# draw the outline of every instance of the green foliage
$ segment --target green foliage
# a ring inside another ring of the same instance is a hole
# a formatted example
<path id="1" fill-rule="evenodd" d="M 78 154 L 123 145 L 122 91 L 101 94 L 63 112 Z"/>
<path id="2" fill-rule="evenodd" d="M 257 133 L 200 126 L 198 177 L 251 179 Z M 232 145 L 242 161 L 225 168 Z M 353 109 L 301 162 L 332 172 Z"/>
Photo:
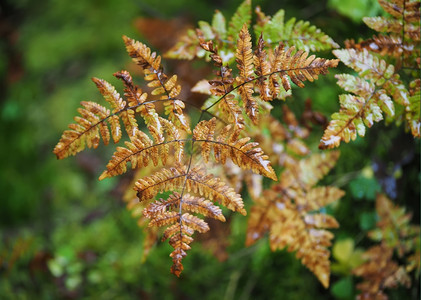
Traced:
<path id="1" fill-rule="evenodd" d="M 356 23 L 361 23 L 363 18 L 363 17 L 374 16 L 378 15 L 381 11 L 381 8 L 377 0 L 328 0 L 328 7 L 334 9 L 341 14 L 349 18 Z"/>

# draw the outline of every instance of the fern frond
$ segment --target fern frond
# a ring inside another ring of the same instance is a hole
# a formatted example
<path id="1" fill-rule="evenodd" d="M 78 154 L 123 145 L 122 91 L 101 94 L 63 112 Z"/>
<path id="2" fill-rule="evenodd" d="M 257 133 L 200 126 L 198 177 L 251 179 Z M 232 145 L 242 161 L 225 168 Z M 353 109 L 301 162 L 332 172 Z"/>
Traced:
<path id="1" fill-rule="evenodd" d="M 207 198 L 207 199 L 214 200 L 231 210 L 239 212 L 244 215 L 246 215 L 246 210 L 244 209 L 244 205 L 241 196 L 235 192 L 232 188 L 227 185 L 218 178 L 216 178 L 211 174 L 206 174 L 204 170 L 197 168 L 193 168 L 187 178 L 186 186 L 188 191 L 192 191 L 201 195 Z"/>
<path id="2" fill-rule="evenodd" d="M 171 269 L 172 273 L 179 276 L 183 268 L 181 261 L 186 255 L 186 251 L 190 249 L 189 245 L 194 239 L 190 236 L 196 231 L 203 233 L 209 230 L 208 224 L 201 219 L 189 213 L 182 214 L 182 210 L 195 213 L 199 213 L 207 217 L 211 217 L 224 222 L 225 219 L 220 208 L 214 205 L 211 201 L 207 200 L 187 194 L 183 196 L 175 191 L 167 200 L 160 199 L 160 200 L 149 204 L 144 210 L 143 215 L 151 220 L 148 226 L 168 226 L 163 235 L 162 240 L 170 239 L 170 245 L 175 249 L 170 256 L 173 258 L 173 265 Z"/>
<path id="3" fill-rule="evenodd" d="M 216 38 L 222 39 L 226 39 L 227 35 L 226 22 L 224 15 L 218 10 L 216 10 L 214 16 L 213 14 L 212 22 L 212 26 L 211 26 L 214 30 Z"/>
<path id="4" fill-rule="evenodd" d="M 403 25 L 402 19 L 397 19 L 385 17 L 364 17 L 363 20 L 366 25 L 377 32 L 388 33 L 402 34 L 404 31 L 404 37 L 416 41 L 420 41 L 420 26 L 412 23 L 406 23 Z M 418 20 L 419 23 L 419 17 Z"/>
<path id="5" fill-rule="evenodd" d="M 183 160 L 184 140 L 182 140 L 179 132 L 175 126 L 169 121 L 159 117 L 159 122 L 163 124 L 164 129 L 167 133 L 168 137 L 168 141 L 155 141 L 155 143 L 144 133 L 138 130 L 136 136 L 132 137 L 130 142 L 126 141 L 125 143 L 126 147 L 117 147 L 116 151 L 107 165 L 107 170 L 102 173 L 99 179 L 102 180 L 108 177 L 116 176 L 125 173 L 127 170 L 127 163 L 130 162 L 132 169 L 148 166 L 151 160 L 156 167 L 160 159 L 165 166 L 168 158 L 170 145 L 174 150 L 174 155 L 173 155 L 176 164 L 181 164 Z M 152 132 L 156 131 L 153 126 L 149 126 Z"/>
<path id="6" fill-rule="evenodd" d="M 396 57 L 400 57 L 403 52 L 409 52 L 414 45 L 403 45 L 401 36 L 395 35 L 389 35 L 391 36 L 383 35 L 377 35 L 370 39 L 361 42 L 357 44 L 353 42 L 346 41 L 346 48 L 355 48 L 359 50 L 364 49 L 364 48 L 368 50 L 373 52 L 378 53 L 383 56 L 386 55 Z"/>
<path id="7" fill-rule="evenodd" d="M 219 56 L 217 47 L 215 47 L 212 41 L 205 42 L 202 38 L 199 45 L 206 51 L 210 52 L 212 54 L 210 56 L 215 66 L 220 69 L 216 72 L 218 79 L 210 80 L 208 82 L 211 87 L 210 89 L 210 93 L 215 96 L 220 97 L 218 101 L 218 107 L 222 113 L 228 118 L 228 122 L 232 122 L 236 127 L 240 128 L 244 128 L 244 120 L 240 106 L 238 104 L 238 100 L 236 100 L 234 95 L 231 93 L 234 89 L 233 83 L 234 79 L 232 76 L 232 70 L 228 67 L 223 65 L 223 59 Z M 206 111 L 215 104 L 213 104 L 204 110 Z"/>
<path id="8" fill-rule="evenodd" d="M 239 34 L 239 37 L 237 42 L 236 59 L 239 74 L 236 79 L 239 86 L 239 93 L 243 102 L 245 110 L 247 114 L 254 124 L 258 124 L 258 107 L 256 101 L 253 97 L 253 84 L 249 81 L 253 80 L 253 61 L 252 48 L 251 37 L 248 31 L 247 25 L 245 23 Z"/>
<path id="9" fill-rule="evenodd" d="M 392 259 L 393 254 L 393 250 L 384 245 L 377 246 L 373 246 L 363 254 L 363 258 L 367 261 L 366 262 L 353 270 L 353 274 L 364 278 L 363 282 L 357 284 L 357 288 L 363 293 L 356 297 L 360 300 L 367 299 L 388 299 L 383 289 L 394 287 L 400 284 L 410 287 L 410 279 L 402 267 L 401 269 L 398 264 Z"/>
<path id="10" fill-rule="evenodd" d="M 332 151 L 326 153 L 314 154 L 309 157 L 305 159 L 300 160 L 299 164 L 294 166 L 289 166 L 288 171 L 283 173 L 282 178 L 283 180 L 286 174 L 292 173 L 294 178 L 293 181 L 294 185 L 298 185 L 308 188 L 313 186 L 329 172 L 335 165 L 340 156 L 340 152 L 336 151 Z"/>
<path id="11" fill-rule="evenodd" d="M 249 25 L 251 21 L 251 0 L 245 0 L 237 9 L 236 11 L 229 22 L 227 35 L 228 37 L 231 41 L 235 41 L 238 33 L 242 28 L 244 24 L 245 24 Z"/>
<path id="12" fill-rule="evenodd" d="M 421 135 L 421 118 L 420 114 L 421 106 L 420 102 L 421 96 L 421 79 L 416 79 L 410 83 L 410 94 L 409 101 L 410 103 L 406 111 L 406 119 L 408 123 L 411 130 L 413 136 L 419 138 Z"/>
<path id="13" fill-rule="evenodd" d="M 135 184 L 134 188 L 137 192 L 138 197 L 140 202 L 149 200 L 155 197 L 159 192 L 166 191 L 173 191 L 177 189 L 181 190 L 184 186 L 188 192 L 192 192 L 200 195 L 210 200 L 214 200 L 232 210 L 237 211 L 244 215 L 246 214 L 241 196 L 235 193 L 234 190 L 217 178 L 210 174 L 206 174 L 204 170 L 199 168 L 194 168 L 187 174 L 185 168 L 181 166 L 162 170 L 150 176 L 138 180 Z"/>
<path id="14" fill-rule="evenodd" d="M 123 70 L 114 74 L 115 77 L 121 79 L 123 82 L 125 87 L 124 92 L 125 97 L 128 101 L 130 107 L 136 108 L 136 112 L 140 113 L 149 129 L 154 139 L 157 143 L 161 143 L 163 140 L 162 130 L 163 130 L 159 120 L 159 116 L 155 110 L 155 105 L 150 102 L 145 102 L 147 98 L 147 94 L 142 92 L 138 86 L 133 84 L 132 78 L 129 72 Z"/>
<path id="15" fill-rule="evenodd" d="M 369 232 L 368 235 L 372 240 L 385 243 L 389 247 L 397 252 L 399 258 L 403 258 L 405 254 L 412 253 L 415 248 L 419 247 L 417 237 L 419 237 L 420 231 L 420 227 L 415 225 L 410 225 L 411 218 L 411 214 L 405 212 L 405 209 L 394 204 L 384 194 L 379 194 L 376 199 L 376 210 L 378 217 L 378 221 L 375 229 Z"/>
<path id="16" fill-rule="evenodd" d="M 263 152 L 261 148 L 256 148 L 258 143 L 249 142 L 250 138 L 249 137 L 238 139 L 239 130 L 232 130 L 232 126 L 228 125 L 224 128 L 219 136 L 215 139 L 214 135 L 216 123 L 216 119 L 213 118 L 209 121 L 201 121 L 194 130 L 194 137 L 193 135 L 194 141 L 202 144 L 202 156 L 207 162 L 211 148 L 211 145 L 213 145 L 215 160 L 218 162 L 225 163 L 229 157 L 236 165 L 237 165 L 243 169 L 249 169 L 258 174 L 263 175 L 274 180 L 278 179 L 273 169 L 270 165 L 268 158 Z"/>
<path id="17" fill-rule="evenodd" d="M 179 59 L 193 60 L 196 57 L 200 57 L 200 48 L 197 42 L 197 37 L 194 30 L 189 29 L 179 40 L 175 45 L 164 54 L 164 58 Z"/>
<path id="18" fill-rule="evenodd" d="M 328 60 L 314 57 L 315 55 L 308 56 L 309 53 L 302 50 L 296 51 L 294 46 L 285 51 L 284 47 L 281 43 L 275 50 L 271 73 L 277 73 L 281 80 L 283 86 L 286 91 L 290 90 L 291 88 L 288 78 L 299 87 L 304 87 L 303 81 L 313 81 L 318 79 L 318 75 L 323 74 L 321 75 L 327 74 L 329 68 L 337 66 L 339 60 Z"/>
<path id="19" fill-rule="evenodd" d="M 363 255 L 364 263 L 353 270 L 353 274 L 362 277 L 364 281 L 356 286 L 363 293 L 358 297 L 372 297 L 381 295 L 387 299 L 383 290 L 390 288 L 395 288 L 399 285 L 405 285 L 408 289 L 411 285 L 410 272 L 416 269 L 418 274 L 421 266 L 420 259 L 420 227 L 416 225 L 410 225 L 411 214 L 405 213 L 405 209 L 393 204 L 384 194 L 378 194 L 376 201 L 376 210 L 378 217 L 376 228 L 367 234 L 373 240 L 380 242 L 380 244 L 370 247 Z M 399 264 L 393 260 L 395 250 L 399 259 Z"/>
<path id="20" fill-rule="evenodd" d="M 137 193 L 140 202 L 146 201 L 152 199 L 161 191 L 174 191 L 166 200 L 161 199 L 148 205 L 143 212 L 144 216 L 151 220 L 148 226 L 169 226 L 165 231 L 163 235 L 163 240 L 168 239 L 170 244 L 174 249 L 170 256 L 173 258 L 173 265 L 171 268 L 171 272 L 179 276 L 183 269 L 182 260 L 186 255 L 186 251 L 190 249 L 189 244 L 194 240 L 191 236 L 196 231 L 203 233 L 209 230 L 208 224 L 201 219 L 189 213 L 181 213 L 185 211 L 201 214 L 206 217 L 211 217 L 221 221 L 226 221 L 220 208 L 213 204 L 211 200 L 218 202 L 230 209 L 241 213 L 245 215 L 246 212 L 240 195 L 235 193 L 234 190 L 212 175 L 207 175 L 203 169 L 193 168 L 188 170 L 183 166 L 178 166 L 174 168 L 163 169 L 150 176 L 137 181 L 134 188 Z M 199 197 L 187 194 L 183 195 L 184 189 L 189 192 L 203 196 L 209 200 Z M 175 191 L 180 190 L 181 194 Z"/>
<path id="21" fill-rule="evenodd" d="M 81 117 L 77 116 L 73 119 L 77 122 L 69 125 L 70 130 L 65 130 L 59 142 L 54 149 L 53 153 L 60 159 L 76 154 L 85 149 L 86 145 L 89 148 L 97 148 L 101 137 L 107 146 L 110 139 L 110 132 L 106 123 L 108 122 L 111 128 L 111 136 L 116 144 L 121 139 L 122 133 L 122 129 L 120 123 L 120 118 L 129 137 L 135 135 L 138 128 L 134 110 L 130 107 L 128 107 L 126 102 L 122 99 L 113 86 L 104 80 L 96 78 L 92 78 L 106 101 L 110 104 L 112 111 L 94 102 L 81 102 L 83 108 L 79 108 L 78 111 Z"/>
<path id="22" fill-rule="evenodd" d="M 287 202 L 280 201 L 278 205 L 282 206 L 282 204 L 286 207 L 278 210 L 278 214 L 277 219 L 271 227 L 269 238 L 272 251 L 279 249 L 287 248 L 289 252 L 296 252 L 296 257 L 307 267 L 313 272 L 326 289 L 329 285 L 330 265 L 329 259 L 330 253 L 327 247 L 331 246 L 331 241 L 333 234 L 324 229 L 335 228 L 339 226 L 334 218 L 324 215 L 320 216 L 316 223 L 314 215 L 301 215 L 298 209 Z"/>
<path id="23" fill-rule="evenodd" d="M 273 251 L 287 247 L 288 251 L 294 251 L 303 264 L 312 271 L 327 289 L 329 282 L 330 267 L 328 246 L 330 246 L 333 234 L 324 229 L 335 228 L 339 226 L 336 220 L 331 216 L 321 213 L 316 213 L 323 207 L 341 198 L 345 193 L 336 187 L 313 187 L 317 182 L 333 167 L 339 155 L 338 151 L 329 153 L 313 155 L 308 158 L 302 160 L 297 164 L 288 165 L 282 174 L 279 183 L 264 191 L 262 196 L 257 199 L 251 210 L 248 226 L 246 244 L 251 245 L 269 231 L 270 246 Z"/>
<path id="24" fill-rule="evenodd" d="M 298 49 L 306 51 L 320 51 L 329 50 L 333 48 L 339 48 L 339 45 L 331 38 L 319 29 L 312 25 L 307 21 L 300 21 L 296 22 L 296 18 L 292 18 L 286 22 L 284 21 L 285 10 L 280 10 L 272 17 L 266 16 L 257 5 L 256 10 L 257 20 L 254 28 L 257 37 L 258 35 L 265 34 L 267 42 L 276 44 L 282 42 L 290 47 L 294 46 Z"/>
<path id="25" fill-rule="evenodd" d="M 180 93 L 181 89 L 181 86 L 177 84 L 177 76 L 175 75 L 169 78 L 163 72 L 163 68 L 161 65 L 161 57 L 154 52 L 152 54 L 149 47 L 144 44 L 129 38 L 127 36 L 123 36 L 127 51 L 135 63 L 139 65 L 143 70 L 145 75 L 145 80 L 149 82 L 147 86 L 154 88 L 151 93 L 152 95 L 161 96 L 160 100 L 164 100 L 165 112 L 169 115 L 169 119 L 176 125 L 182 128 L 187 132 L 190 133 L 190 128 L 187 120 L 183 113 L 184 103 L 176 98 Z"/>
<path id="26" fill-rule="evenodd" d="M 269 88 L 268 83 L 266 80 L 265 75 L 270 74 L 270 68 L 269 63 L 267 59 L 267 54 L 264 48 L 265 47 L 265 43 L 261 34 L 258 41 L 257 49 L 256 49 L 253 57 L 255 69 L 255 73 L 257 77 L 256 85 L 259 93 L 262 100 L 267 101 L 272 100 L 272 96 Z"/>
<path id="27" fill-rule="evenodd" d="M 385 61 L 379 59 L 371 54 L 364 48 L 360 53 L 354 49 L 333 50 L 333 52 L 339 58 L 348 66 L 359 72 L 359 77 L 348 75 L 337 75 L 339 85 L 355 95 L 347 94 L 339 95 L 341 107 L 339 112 L 332 115 L 332 119 L 321 140 L 319 148 L 324 149 L 330 149 L 339 146 L 341 141 L 349 142 L 351 140 L 355 140 L 357 133 L 361 136 L 365 135 L 365 126 L 371 127 L 374 122 L 380 122 L 383 118 L 382 111 L 390 116 L 394 116 L 395 112 L 395 106 L 394 102 L 407 108 L 409 104 L 409 94 L 399 77 L 395 72 L 393 65 L 387 65 Z"/>

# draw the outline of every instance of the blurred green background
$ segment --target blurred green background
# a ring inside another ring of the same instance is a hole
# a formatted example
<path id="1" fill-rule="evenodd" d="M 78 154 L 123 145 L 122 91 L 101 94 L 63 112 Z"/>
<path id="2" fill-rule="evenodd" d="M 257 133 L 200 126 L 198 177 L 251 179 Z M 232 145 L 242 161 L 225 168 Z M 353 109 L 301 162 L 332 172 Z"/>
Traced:
<path id="1" fill-rule="evenodd" d="M 354 299 L 356 281 L 345 272 L 332 273 L 332 287 L 325 291 L 311 273 L 287 251 L 271 253 L 265 240 L 250 248 L 244 248 L 246 218 L 241 216 L 232 218 L 229 232 L 220 241 L 228 244 L 228 258 L 222 263 L 197 241 L 185 261 L 185 270 L 180 280 L 169 273 L 171 262 L 168 243 L 158 244 L 146 261 L 142 262 L 142 242 L 144 234 L 130 215 L 121 199 L 130 176 L 100 181 L 96 180 L 114 149 L 110 147 L 87 151 L 58 162 L 52 152 L 63 131 L 71 121 L 81 100 L 101 101 L 101 97 L 90 78 L 96 75 L 120 87 L 111 74 L 122 69 L 134 70 L 121 39 L 124 34 L 147 43 L 154 38 L 150 45 L 156 49 L 169 47 L 166 36 L 188 24 L 195 26 L 198 20 L 210 21 L 215 9 L 220 9 L 228 19 L 242 1 L 196 0 L 146 0 L 96 1 L 76 0 L 5 0 L 0 5 L 0 208 L 0 299 L 279 299 Z M 365 233 L 375 225 L 374 199 L 376 192 L 382 189 L 400 205 L 406 206 L 414 215 L 414 222 L 419 223 L 419 141 L 415 141 L 400 128 L 378 124 L 368 131 L 367 137 L 341 147 L 342 155 L 337 167 L 325 180 L 325 184 L 335 184 L 346 190 L 347 195 L 333 212 L 342 226 L 335 234 L 338 241 L 351 238 L 356 245 L 363 246 Z M 265 13 L 271 15 L 281 8 L 286 10 L 286 17 L 307 20 L 329 35 L 342 46 L 345 38 L 366 38 L 374 34 L 360 21 L 362 16 L 373 16 L 381 13 L 377 2 L 363 0 L 289 1 L 254 1 L 253 5 L 260 5 Z M 341 93 L 332 74 L 347 70 L 342 66 L 327 76 L 297 92 L 290 104 L 298 113 L 304 109 L 304 100 L 311 96 L 314 108 L 328 116 L 338 108 L 337 94 Z M 418 294 L 414 291 L 397 290 L 391 294 L 393 300 Z M 164 22 L 148 28 L 143 18 L 154 18 Z M 176 69 L 177 62 L 167 62 L 168 70 Z M 321 53 L 321 57 L 331 57 L 331 53 Z M 322 135 L 320 130 L 313 143 Z"/>

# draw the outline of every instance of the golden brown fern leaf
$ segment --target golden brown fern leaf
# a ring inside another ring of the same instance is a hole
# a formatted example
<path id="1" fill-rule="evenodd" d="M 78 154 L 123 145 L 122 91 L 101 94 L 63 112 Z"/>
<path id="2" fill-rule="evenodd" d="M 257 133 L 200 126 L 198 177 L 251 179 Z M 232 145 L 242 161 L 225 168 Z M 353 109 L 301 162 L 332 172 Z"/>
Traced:
<path id="1" fill-rule="evenodd" d="M 394 0 L 390 1 L 382 0 L 378 0 L 383 9 L 393 17 L 369 17 L 363 18 L 363 21 L 371 28 L 379 32 L 390 32 L 399 34 L 403 33 L 406 38 L 412 39 L 418 41 L 420 40 L 420 1 L 407 0 L 399 1 Z"/>
<path id="2" fill-rule="evenodd" d="M 420 227 L 415 225 L 410 225 L 411 217 L 412 217 L 410 213 L 405 213 L 405 209 L 392 203 L 392 201 L 383 194 L 379 194 L 376 199 L 376 210 L 378 217 L 378 221 L 375 229 L 369 232 L 368 235 L 371 239 L 380 242 L 384 242 L 389 247 L 395 250 L 399 258 L 403 258 L 405 254 L 411 253 L 418 247 L 419 249 L 419 241 Z"/>
<path id="3" fill-rule="evenodd" d="M 239 129 L 232 130 L 232 125 L 227 125 L 215 139 L 214 135 L 216 126 L 216 119 L 213 118 L 209 121 L 202 121 L 194 128 L 193 137 L 195 143 L 201 143 L 202 151 L 202 156 L 207 163 L 212 146 L 214 151 L 214 155 L 216 162 L 220 162 L 224 164 L 227 160 L 229 158 L 237 165 L 243 169 L 251 170 L 257 174 L 263 175 L 274 180 L 278 179 L 266 156 L 261 148 L 257 148 L 258 143 L 252 142 L 249 143 L 250 139 L 249 137 L 238 139 L 239 135 Z"/>
<path id="4" fill-rule="evenodd" d="M 121 79 L 125 85 L 124 94 L 128 102 L 129 107 L 135 109 L 136 113 L 139 113 L 143 118 L 156 143 L 161 143 L 163 140 L 162 131 L 162 127 L 160 123 L 158 114 L 155 110 L 155 105 L 151 102 L 146 102 L 147 94 L 142 92 L 138 86 L 134 84 L 131 76 L 129 72 L 123 70 L 114 74 L 115 77 Z"/>
<path id="5" fill-rule="evenodd" d="M 354 275 L 363 277 L 364 281 L 358 284 L 357 287 L 361 292 L 356 298 L 360 300 L 369 299 L 382 299 L 387 300 L 388 298 L 383 289 L 395 287 L 399 284 L 409 287 L 411 283 L 409 277 L 404 268 L 399 266 L 392 258 L 393 250 L 385 245 L 381 245 L 372 247 L 364 253 L 362 257 L 366 260 L 366 262 L 352 271 Z"/>
<path id="6" fill-rule="evenodd" d="M 386 55 L 398 58 L 403 54 L 409 55 L 412 50 L 413 46 L 403 44 L 401 36 L 395 35 L 386 36 L 384 35 L 376 35 L 378 36 L 373 36 L 373 38 L 356 43 L 352 40 L 345 41 L 346 48 L 352 48 L 360 50 L 365 49 L 373 52 L 378 53 L 382 56 Z"/>
<path id="7" fill-rule="evenodd" d="M 419 274 L 420 268 L 420 227 L 416 225 L 410 225 L 411 214 L 405 213 L 405 209 L 394 204 L 384 194 L 378 194 L 376 201 L 376 210 L 378 217 L 376 228 L 368 233 L 368 237 L 375 241 L 380 242 L 380 244 L 370 247 L 363 255 L 364 263 L 353 270 L 353 274 L 362 277 L 364 281 L 356 286 L 361 292 L 358 299 L 370 299 L 380 294 L 384 299 L 388 299 L 387 295 L 384 293 L 384 289 L 395 288 L 399 285 L 405 285 L 408 289 L 411 285 L 411 280 L 409 273 L 415 269 L 417 274 Z M 399 263 L 392 259 L 395 252 L 399 259 Z"/>
<path id="8" fill-rule="evenodd" d="M 393 57 L 396 61 L 395 65 L 397 69 L 404 68 L 411 68 L 420 69 L 416 62 L 420 55 L 420 0 L 388 1 L 383 0 L 379 2 L 384 10 L 391 15 L 376 17 L 370 17 L 362 18 L 366 25 L 380 33 L 371 39 L 361 41 L 358 43 L 351 41 L 346 42 L 347 48 L 354 48 L 359 50 L 366 49 L 372 52 L 379 53 L 383 56 L 388 56 Z"/>
<path id="9" fill-rule="evenodd" d="M 270 74 L 270 68 L 269 63 L 267 59 L 267 54 L 265 50 L 265 43 L 261 34 L 259 38 L 257 48 L 255 51 L 253 58 L 254 59 L 255 73 L 257 77 L 256 85 L 259 93 L 263 101 L 268 101 L 273 99 L 272 95 L 270 91 L 268 83 L 266 80 L 265 75 Z"/>
<path id="10" fill-rule="evenodd" d="M 192 192 L 208 199 L 213 200 L 221 204 L 234 211 L 237 211 L 244 215 L 246 214 L 241 196 L 218 178 L 216 178 L 211 174 L 206 174 L 204 170 L 199 168 L 193 168 L 188 173 L 185 166 L 176 166 L 178 167 L 165 168 L 150 176 L 138 180 L 135 185 L 134 189 L 136 190 L 140 202 L 152 199 L 160 192 L 167 191 L 182 190 L 184 187 L 188 192 Z"/>
<path id="11" fill-rule="evenodd" d="M 244 128 L 244 119 L 242 115 L 242 111 L 234 94 L 230 93 L 234 90 L 234 79 L 232 75 L 232 70 L 228 66 L 224 66 L 222 59 L 212 41 L 205 41 L 202 33 L 198 30 L 199 43 L 202 49 L 211 53 L 210 56 L 215 66 L 219 68 L 216 72 L 217 78 L 209 81 L 208 82 L 211 87 L 209 91 L 212 95 L 219 97 L 218 103 L 218 107 L 222 114 L 228 117 L 228 122 L 232 123 L 239 128 Z M 215 103 L 204 109 L 206 111 L 216 104 Z"/>
<path id="12" fill-rule="evenodd" d="M 177 166 L 170 168 L 165 168 L 152 175 L 138 180 L 135 185 L 135 190 L 140 203 L 148 201 L 152 199 L 160 192 L 167 191 L 173 192 L 166 200 L 161 199 L 152 203 L 149 203 L 143 211 L 143 215 L 150 220 L 149 226 L 167 227 L 163 235 L 163 240 L 169 239 L 169 243 L 174 249 L 170 256 L 173 258 L 173 265 L 170 271 L 179 277 L 183 269 L 182 260 L 186 255 L 186 251 L 190 249 L 189 245 L 193 240 L 192 236 L 195 231 L 203 233 L 209 230 L 208 224 L 200 218 L 192 214 L 193 213 L 216 219 L 220 221 L 226 221 L 220 208 L 213 203 L 214 201 L 219 203 L 231 210 L 239 212 L 244 215 L 246 214 L 241 196 L 219 179 L 210 174 L 206 174 L 204 170 L 199 168 L 189 168 L 182 166 Z M 193 193 L 192 195 L 183 193 L 186 191 Z"/>
<path id="13" fill-rule="evenodd" d="M 329 60 L 318 58 L 314 55 L 309 56 L 308 52 L 302 50 L 296 51 L 294 46 L 284 50 L 284 46 L 281 42 L 275 49 L 271 69 L 271 73 L 275 73 L 280 77 L 283 88 L 288 92 L 291 88 L 288 78 L 299 87 L 305 87 L 303 82 L 307 80 L 311 82 L 318 79 L 318 75 L 323 74 L 321 75 L 327 74 L 329 68 L 336 67 L 339 61 L 339 59 Z M 271 91 L 275 94 L 277 91 Z"/>
<path id="14" fill-rule="evenodd" d="M 181 90 L 181 86 L 177 84 L 177 76 L 175 75 L 169 78 L 163 71 L 163 68 L 161 64 L 161 57 L 154 52 L 152 53 L 150 48 L 142 43 L 129 38 L 127 36 L 123 36 L 127 51 L 135 63 L 139 65 L 143 70 L 145 74 L 145 80 L 149 82 L 148 86 L 155 89 L 151 92 L 152 95 L 161 96 L 160 100 L 164 101 L 165 109 L 165 113 L 169 115 L 169 119 L 176 125 L 184 129 L 185 131 L 190 132 L 190 127 L 186 118 L 183 113 L 185 106 L 183 102 L 177 98 Z"/>
<path id="15" fill-rule="evenodd" d="M 334 235 L 325 229 L 336 228 L 340 226 L 333 217 L 320 212 L 321 208 L 337 200 L 343 196 L 344 192 L 336 187 L 313 187 L 334 165 L 338 156 L 338 152 L 331 152 L 326 155 L 313 155 L 306 159 L 301 160 L 299 164 L 289 165 L 281 175 L 280 182 L 268 190 L 264 191 L 262 197 L 256 200 L 256 205 L 252 207 L 248 225 L 246 244 L 250 245 L 262 237 L 265 233 L 269 231 L 269 242 L 273 251 L 287 247 L 287 251 L 294 251 L 303 264 L 311 270 L 325 287 L 329 287 L 330 264 L 329 259 L 330 253 L 328 248 Z"/>
<path id="16" fill-rule="evenodd" d="M 164 232 L 162 240 L 169 239 L 169 243 L 175 249 L 170 255 L 174 261 L 170 271 L 179 277 L 183 269 L 182 260 L 186 255 L 186 251 L 190 249 L 189 244 L 193 241 L 192 234 L 196 231 L 203 233 L 209 230 L 208 224 L 200 218 L 189 213 L 182 213 L 182 211 L 187 211 L 195 213 L 199 213 L 205 216 L 213 217 L 222 221 L 225 221 L 220 208 L 214 205 L 210 201 L 188 195 L 181 196 L 179 193 L 175 192 L 166 200 L 161 199 L 151 204 L 144 209 L 144 216 L 151 220 L 148 226 L 168 226 Z"/>
<path id="17" fill-rule="evenodd" d="M 77 122 L 69 125 L 70 130 L 65 130 L 59 142 L 56 146 L 53 152 L 60 159 L 76 154 L 85 149 L 86 145 L 89 148 L 97 148 L 101 136 L 105 145 L 108 145 L 110 138 L 110 131 L 107 124 L 107 121 L 111 128 L 111 137 L 116 144 L 122 136 L 122 129 L 120 123 L 121 118 L 125 129 L 129 136 L 134 136 L 138 128 L 136 118 L 134 117 L 135 111 L 122 99 L 113 86 L 104 80 L 96 78 L 92 78 L 99 90 L 111 107 L 111 111 L 103 106 L 94 102 L 81 102 L 83 108 L 78 109 L 80 117 L 77 116 L 73 119 Z"/>
<path id="18" fill-rule="evenodd" d="M 238 91 L 243 101 L 244 108 L 247 114 L 253 123 L 256 124 L 258 123 L 258 113 L 259 115 L 258 107 L 256 101 L 253 97 L 253 85 L 251 81 L 253 80 L 253 61 L 252 48 L 251 37 L 248 31 L 247 25 L 244 24 L 239 34 L 239 37 L 237 42 L 236 57 L 237 66 L 239 71 L 239 75 L 237 76 L 236 80 L 238 84 Z"/>
<path id="19" fill-rule="evenodd" d="M 219 98 L 203 110 L 206 111 L 218 104 L 224 106 L 221 110 L 228 118 L 228 122 L 234 122 L 235 126 L 244 127 L 241 111 L 235 98 L 232 94 L 237 91 L 243 103 L 244 111 L 255 125 L 258 121 L 259 109 L 258 100 L 252 95 L 255 92 L 259 93 L 259 98 L 266 101 L 275 98 L 285 99 L 290 93 L 291 87 L 290 80 L 299 87 L 304 87 L 304 80 L 315 81 L 320 74 L 327 74 L 329 68 L 336 67 L 339 60 L 328 60 L 316 57 L 302 50 L 296 51 L 294 46 L 286 50 L 282 44 L 276 47 L 273 53 L 267 57 L 264 48 L 264 41 L 262 37 L 259 40 L 257 49 L 253 55 L 252 50 L 251 37 L 245 24 L 239 34 L 235 56 L 239 73 L 234 84 L 231 75 L 231 69 L 223 65 L 223 61 L 212 41 L 204 41 L 199 32 L 200 45 L 205 50 L 211 53 L 210 55 L 216 66 L 221 69 L 216 72 L 222 79 L 210 80 L 209 84 L 214 87 L 209 90 L 212 94 L 219 97 Z"/>
<path id="20" fill-rule="evenodd" d="M 136 136 L 131 137 L 131 142 L 126 141 L 125 143 L 126 147 L 117 147 L 116 151 L 107 165 L 107 170 L 102 173 L 99 179 L 101 180 L 110 177 L 119 175 L 125 173 L 127 170 L 127 163 L 130 162 L 133 169 L 148 166 L 151 160 L 157 166 L 160 159 L 163 165 L 166 165 L 169 156 L 170 146 L 175 150 L 172 154 L 175 164 L 182 164 L 183 160 L 184 144 L 185 140 L 181 139 L 180 131 L 169 121 L 159 117 L 158 122 L 163 125 L 163 131 L 167 133 L 167 139 L 157 140 L 154 142 L 144 133 L 138 130 Z M 159 132 L 151 124 L 148 127 L 152 133 Z M 152 135 L 157 136 L 157 134 Z"/>

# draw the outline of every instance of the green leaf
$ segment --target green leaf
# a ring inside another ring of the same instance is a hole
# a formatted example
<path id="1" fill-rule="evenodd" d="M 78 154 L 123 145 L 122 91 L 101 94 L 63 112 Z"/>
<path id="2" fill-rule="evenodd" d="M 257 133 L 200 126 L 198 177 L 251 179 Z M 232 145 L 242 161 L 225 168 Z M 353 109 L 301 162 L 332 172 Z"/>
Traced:
<path id="1" fill-rule="evenodd" d="M 364 199 L 370 200 L 374 201 L 375 198 L 377 193 L 381 191 L 381 189 L 380 185 L 377 181 L 376 178 L 372 177 L 371 178 L 362 176 L 358 176 L 358 177 L 350 182 L 349 186 L 351 194 L 353 197 L 359 200 Z"/>
<path id="2" fill-rule="evenodd" d="M 339 262 L 344 263 L 348 261 L 352 254 L 354 250 L 354 243 L 353 239 L 349 238 L 345 238 L 347 239 L 343 239 L 336 242 L 335 243 L 332 250 L 332 254 L 335 259 Z"/>
<path id="3" fill-rule="evenodd" d="M 226 31 L 226 22 L 225 18 L 221 12 L 217 10 L 216 11 L 212 20 L 212 26 L 215 31 L 221 39 L 225 39 L 226 37 L 227 32 Z"/>
<path id="4" fill-rule="evenodd" d="M 211 40 L 215 38 L 215 36 L 212 29 L 211 25 L 208 22 L 204 21 L 199 21 L 198 24 L 200 29 L 203 33 L 205 39 L 207 40 Z"/>
<path id="5" fill-rule="evenodd" d="M 376 224 L 376 213 L 374 212 L 363 212 L 362 214 L 361 212 L 359 223 L 361 229 L 365 231 L 368 230 L 370 230 L 374 228 Z"/>
<path id="6" fill-rule="evenodd" d="M 354 284 L 351 276 L 348 276 L 334 283 L 331 288 L 331 292 L 336 298 L 341 299 L 353 299 L 354 293 Z"/>
<path id="7" fill-rule="evenodd" d="M 349 18 L 356 23 L 362 23 L 362 18 L 368 16 L 374 16 L 378 14 L 381 10 L 380 6 L 376 0 L 328 0 L 328 7 L 334 9 L 341 14 Z"/>
<path id="8" fill-rule="evenodd" d="M 232 41 L 236 41 L 237 39 L 238 34 L 245 23 L 249 25 L 251 21 L 251 1 L 249 0 L 245 0 L 237 9 L 237 10 L 234 14 L 229 23 L 228 36 L 228 38 L 232 40 Z"/>

